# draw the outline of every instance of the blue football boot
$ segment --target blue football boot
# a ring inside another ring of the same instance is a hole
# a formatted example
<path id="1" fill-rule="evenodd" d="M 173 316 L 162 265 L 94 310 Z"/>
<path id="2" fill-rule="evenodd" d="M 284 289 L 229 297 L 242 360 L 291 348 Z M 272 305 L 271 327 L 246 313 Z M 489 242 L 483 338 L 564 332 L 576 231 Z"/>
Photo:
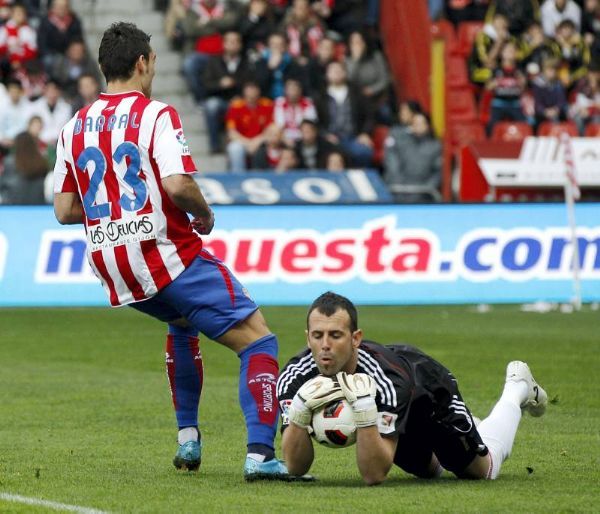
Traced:
<path id="1" fill-rule="evenodd" d="M 263 462 L 258 461 L 247 455 L 244 467 L 244 477 L 246 481 L 267 480 L 278 480 L 289 481 L 290 477 L 287 468 L 283 462 L 277 459 L 273 459 Z"/>
<path id="2" fill-rule="evenodd" d="M 201 439 L 197 441 L 189 441 L 179 446 L 178 450 L 173 460 L 173 463 L 176 468 L 186 471 L 197 471 L 201 463 L 201 456 L 202 444 Z"/>

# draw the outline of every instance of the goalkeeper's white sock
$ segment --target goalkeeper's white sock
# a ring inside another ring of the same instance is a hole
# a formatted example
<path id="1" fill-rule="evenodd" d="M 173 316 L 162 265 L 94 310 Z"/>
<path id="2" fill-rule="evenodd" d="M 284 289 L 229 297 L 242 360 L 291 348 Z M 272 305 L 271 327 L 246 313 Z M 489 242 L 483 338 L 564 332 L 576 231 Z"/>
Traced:
<path id="1" fill-rule="evenodd" d="M 497 479 L 502 464 L 510 455 L 515 437 L 521 417 L 521 403 L 527 398 L 528 386 L 524 381 L 506 383 L 501 397 L 487 418 L 481 421 L 477 429 L 488 449 L 491 457 L 490 468 L 487 479 Z"/>

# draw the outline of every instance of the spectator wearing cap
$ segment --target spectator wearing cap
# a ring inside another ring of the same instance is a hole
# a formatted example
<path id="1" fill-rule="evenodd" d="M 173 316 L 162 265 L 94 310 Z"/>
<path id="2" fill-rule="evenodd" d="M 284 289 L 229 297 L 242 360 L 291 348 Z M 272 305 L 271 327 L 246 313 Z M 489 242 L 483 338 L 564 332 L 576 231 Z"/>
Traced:
<path id="1" fill-rule="evenodd" d="M 261 97 L 260 85 L 253 81 L 249 81 L 244 84 L 242 91 L 242 98 L 233 98 L 225 117 L 228 139 L 227 152 L 231 171 L 247 171 L 247 158 L 253 156 L 265 139 L 265 132 L 267 128 L 273 122 L 273 102 L 268 98 Z"/>
<path id="2" fill-rule="evenodd" d="M 15 70 L 24 66 L 27 62 L 35 60 L 38 55 L 38 48 L 36 38 L 36 31 L 29 25 L 27 17 L 27 12 L 24 6 L 17 4 L 12 7 L 10 19 L 4 25 L 0 27 L 0 58 L 3 62 L 2 68 L 6 74 L 10 70 Z"/>
<path id="3" fill-rule="evenodd" d="M 319 170 L 326 169 L 328 156 L 331 153 L 338 150 L 337 146 L 333 144 L 323 137 L 319 130 L 317 123 L 313 120 L 303 120 L 300 126 L 301 138 L 295 142 L 295 150 L 299 163 L 300 169 Z"/>
<path id="4" fill-rule="evenodd" d="M 577 32 L 581 29 L 581 7 L 573 0 L 546 0 L 541 7 L 541 19 L 544 32 L 548 37 L 554 37 L 560 23 L 565 20 L 571 20 Z"/>
<path id="5" fill-rule="evenodd" d="M 43 129 L 39 139 L 48 145 L 53 145 L 57 142 L 60 132 L 64 126 L 72 116 L 72 108 L 64 99 L 59 85 L 54 81 L 50 80 L 45 86 L 43 96 L 30 105 L 29 113 L 29 117 L 39 116 L 43 123 Z"/>
<path id="6" fill-rule="evenodd" d="M 53 60 L 57 55 L 64 55 L 71 42 L 75 40 L 83 41 L 83 31 L 81 22 L 79 18 L 71 9 L 70 0 L 52 0 L 50 7 L 46 16 L 42 18 L 38 30 L 38 44 L 45 66 L 50 68 Z"/>
<path id="7" fill-rule="evenodd" d="M 283 132 L 283 138 L 287 145 L 293 145 L 301 136 L 300 126 L 303 120 L 309 120 L 316 121 L 317 115 L 315 107 L 313 102 L 310 98 L 303 95 L 302 86 L 299 80 L 292 78 L 286 80 L 285 85 L 285 95 L 276 99 L 274 105 L 274 122 Z"/>
<path id="8" fill-rule="evenodd" d="M 370 136 L 374 126 L 371 106 L 369 100 L 359 91 L 348 84 L 345 64 L 333 61 L 327 68 L 327 88 L 325 93 L 316 100 L 318 116 L 324 129 L 326 138 L 332 143 L 340 146 L 349 159 L 351 167 L 367 167 L 372 164 L 373 154 L 373 143 Z"/>
<path id="9" fill-rule="evenodd" d="M 252 77 L 253 67 L 243 52 L 241 34 L 234 31 L 227 31 L 223 37 L 224 53 L 220 56 L 212 56 L 209 61 L 204 72 L 204 85 L 207 97 L 204 103 L 204 111 L 209 137 L 210 149 L 213 154 L 221 150 L 220 138 L 223 127 L 223 118 L 231 100 L 236 96 L 240 96 L 242 92 L 242 85 Z"/>

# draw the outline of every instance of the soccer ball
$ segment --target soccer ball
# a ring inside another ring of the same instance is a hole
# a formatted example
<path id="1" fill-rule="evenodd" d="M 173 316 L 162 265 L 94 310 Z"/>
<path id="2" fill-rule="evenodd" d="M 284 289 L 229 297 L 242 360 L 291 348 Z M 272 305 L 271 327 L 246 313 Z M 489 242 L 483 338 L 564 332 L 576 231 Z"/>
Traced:
<path id="1" fill-rule="evenodd" d="M 311 422 L 312 431 L 311 435 L 316 441 L 325 446 L 332 448 L 342 448 L 351 446 L 356 443 L 356 427 L 351 406 L 345 399 L 333 401 L 314 413 Z"/>

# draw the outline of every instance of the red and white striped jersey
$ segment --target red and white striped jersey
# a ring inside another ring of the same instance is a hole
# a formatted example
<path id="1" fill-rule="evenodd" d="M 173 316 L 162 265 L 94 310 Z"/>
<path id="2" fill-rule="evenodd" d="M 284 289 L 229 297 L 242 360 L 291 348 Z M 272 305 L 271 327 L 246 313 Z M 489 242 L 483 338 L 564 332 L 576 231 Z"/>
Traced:
<path id="1" fill-rule="evenodd" d="M 280 97 L 275 100 L 274 109 L 274 121 L 276 125 L 283 129 L 283 134 L 285 138 L 294 141 L 299 140 L 301 136 L 300 126 L 303 120 L 308 120 L 317 121 L 317 113 L 313 101 L 308 97 L 303 97 L 295 104 L 290 103 L 286 97 Z"/>
<path id="2" fill-rule="evenodd" d="M 98 100 L 80 110 L 63 128 L 57 146 L 57 159 L 54 171 L 54 192 L 77 192 L 84 208 L 88 259 L 92 268 L 101 281 L 114 307 L 149 298 L 173 281 L 193 260 L 202 248 L 201 238 L 191 229 L 187 214 L 174 205 L 162 187 L 161 179 L 176 174 L 195 173 L 195 169 L 177 112 L 165 103 L 148 99 L 140 91 L 120 94 L 101 94 Z"/>

